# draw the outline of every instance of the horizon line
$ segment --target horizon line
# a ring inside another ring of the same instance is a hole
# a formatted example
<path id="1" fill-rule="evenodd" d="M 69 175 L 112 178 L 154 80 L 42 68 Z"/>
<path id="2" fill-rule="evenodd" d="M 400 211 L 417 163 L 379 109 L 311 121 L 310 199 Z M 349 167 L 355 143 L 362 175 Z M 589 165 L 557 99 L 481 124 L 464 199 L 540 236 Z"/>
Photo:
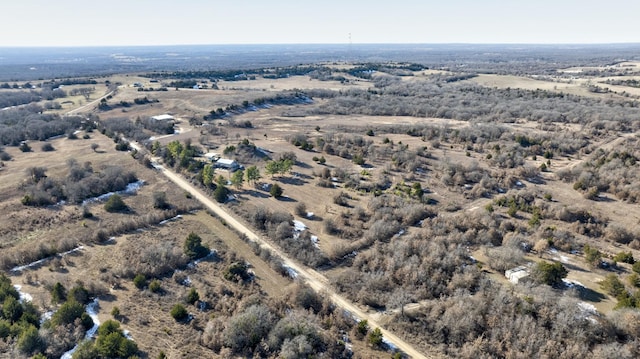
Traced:
<path id="1" fill-rule="evenodd" d="M 343 43 L 345 42 L 335 43 L 232 43 L 218 43 L 180 44 L 130 44 L 120 45 L 116 44 L 98 45 L 0 45 L 0 49 L 15 49 L 38 48 L 54 49 L 55 48 L 109 48 L 118 47 L 122 48 L 145 47 L 177 47 L 192 46 L 196 47 L 213 46 L 311 46 L 315 45 L 326 46 L 330 45 L 333 46 L 339 45 L 350 46 L 375 45 L 441 45 L 458 46 L 481 45 L 524 46 L 592 46 L 619 45 L 640 45 L 640 42 L 626 42 L 621 42 L 530 42 L 408 42 L 404 43 L 396 42 L 381 42 Z"/>

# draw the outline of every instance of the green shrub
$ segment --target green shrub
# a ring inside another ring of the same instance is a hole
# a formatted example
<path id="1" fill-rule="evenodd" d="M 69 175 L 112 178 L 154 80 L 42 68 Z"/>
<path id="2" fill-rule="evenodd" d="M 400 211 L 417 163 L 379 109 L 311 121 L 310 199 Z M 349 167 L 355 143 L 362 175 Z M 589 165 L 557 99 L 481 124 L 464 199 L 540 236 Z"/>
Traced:
<path id="1" fill-rule="evenodd" d="M 172 308 L 170 313 L 173 318 L 177 321 L 180 321 L 185 319 L 188 317 L 188 313 L 186 309 L 183 305 L 179 304 L 175 304 Z"/>
<path id="2" fill-rule="evenodd" d="M 187 256 L 191 259 L 198 259 L 204 257 L 210 253 L 210 249 L 206 246 L 202 245 L 200 236 L 192 232 L 187 237 L 185 240 L 183 250 L 186 256 Z"/>
<path id="3" fill-rule="evenodd" d="M 187 303 L 192 304 L 193 304 L 199 300 L 200 299 L 199 294 L 195 288 L 191 288 L 187 296 L 187 300 L 186 298 Z"/>
<path id="4" fill-rule="evenodd" d="M 73 323 L 77 319 L 82 317 L 83 313 L 85 313 L 85 309 L 83 305 L 74 301 L 67 301 L 52 315 L 51 322 L 54 326 L 64 325 Z"/>
<path id="5" fill-rule="evenodd" d="M 113 317 L 117 319 L 121 316 L 121 313 L 118 306 L 114 306 L 111 311 L 112 318 Z"/>
<path id="6" fill-rule="evenodd" d="M 56 282 L 52 288 L 50 292 L 51 296 L 51 302 L 54 304 L 63 303 L 66 299 L 66 290 L 63 285 L 59 282 Z"/>
<path id="7" fill-rule="evenodd" d="M 598 267 L 601 265 L 602 259 L 602 253 L 598 250 L 595 248 L 588 246 L 590 245 L 585 245 L 584 248 L 585 259 L 587 263 L 594 267 Z"/>
<path id="8" fill-rule="evenodd" d="M 17 345 L 19 350 L 28 355 L 40 351 L 44 349 L 46 345 L 44 339 L 40 335 L 37 328 L 34 326 L 30 326 L 22 331 L 18 339 Z"/>
<path id="9" fill-rule="evenodd" d="M 370 344 L 376 347 L 378 347 L 382 344 L 383 340 L 383 336 L 381 331 L 380 328 L 375 328 L 369 335 L 368 339 Z"/>
<path id="10" fill-rule="evenodd" d="M 214 191 L 214 199 L 219 203 L 224 203 L 227 201 L 228 195 L 228 190 L 224 185 L 218 184 L 215 190 Z"/>
<path id="11" fill-rule="evenodd" d="M 251 277 L 247 271 L 247 267 L 245 263 L 239 262 L 234 262 L 226 268 L 223 274 L 224 278 L 231 281 L 246 280 Z"/>
<path id="12" fill-rule="evenodd" d="M 88 304 L 90 300 L 90 294 L 88 290 L 82 285 L 81 284 L 76 286 L 69 291 L 68 298 L 74 300 L 79 303 L 84 304 Z"/>
<path id="13" fill-rule="evenodd" d="M 621 252 L 615 255 L 613 259 L 617 262 L 621 262 L 630 264 L 634 264 L 635 262 L 634 257 L 633 259 L 633 255 L 630 251 L 628 252 Z"/>
<path id="14" fill-rule="evenodd" d="M 277 183 L 272 185 L 270 191 L 269 191 L 272 197 L 273 196 L 275 198 L 281 197 L 283 193 L 283 190 Z"/>
<path id="15" fill-rule="evenodd" d="M 551 263 L 543 261 L 538 262 L 532 272 L 532 278 L 538 283 L 546 284 L 552 286 L 559 286 L 563 283 L 562 279 L 566 277 L 568 273 L 566 269 L 561 263 L 557 262 Z"/>
<path id="16" fill-rule="evenodd" d="M 117 194 L 112 194 L 114 195 L 110 196 L 106 203 L 105 202 L 104 209 L 108 212 L 120 212 L 125 210 L 128 208 L 127 206 L 122 199 L 122 197 Z"/>
<path id="17" fill-rule="evenodd" d="M 161 287 L 161 283 L 159 280 L 155 279 L 151 281 L 149 285 L 149 290 L 154 293 L 158 293 L 161 292 L 162 288 Z"/>
<path id="18" fill-rule="evenodd" d="M 143 289 L 146 285 L 146 276 L 143 274 L 138 274 L 134 277 L 133 281 L 134 285 L 139 289 Z"/>

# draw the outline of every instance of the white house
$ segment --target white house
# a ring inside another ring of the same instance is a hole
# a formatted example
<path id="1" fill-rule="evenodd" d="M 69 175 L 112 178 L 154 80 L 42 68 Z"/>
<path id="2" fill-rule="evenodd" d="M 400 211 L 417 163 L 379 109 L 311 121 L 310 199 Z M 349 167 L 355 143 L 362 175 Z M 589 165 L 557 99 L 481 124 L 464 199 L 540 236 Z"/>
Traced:
<path id="1" fill-rule="evenodd" d="M 520 280 L 528 276 L 529 276 L 529 272 L 526 266 L 519 266 L 506 271 L 505 272 L 505 277 L 511 282 L 515 284 L 518 284 Z"/>
<path id="2" fill-rule="evenodd" d="M 231 159 L 227 159 L 221 158 L 216 161 L 216 167 L 228 170 L 232 172 L 237 170 L 241 168 L 241 167 L 237 161 Z"/>

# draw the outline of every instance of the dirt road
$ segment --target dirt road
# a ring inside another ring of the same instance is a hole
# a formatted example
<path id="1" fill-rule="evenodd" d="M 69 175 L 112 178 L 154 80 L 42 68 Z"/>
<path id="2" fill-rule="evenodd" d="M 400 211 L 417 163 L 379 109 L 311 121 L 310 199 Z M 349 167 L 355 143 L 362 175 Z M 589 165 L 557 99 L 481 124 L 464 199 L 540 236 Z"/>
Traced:
<path id="1" fill-rule="evenodd" d="M 222 219 L 230 226 L 243 233 L 250 239 L 256 242 L 281 258 L 284 264 L 296 272 L 299 279 L 303 280 L 312 288 L 316 291 L 328 295 L 335 304 L 347 311 L 360 320 L 367 320 L 371 328 L 380 328 L 385 339 L 391 343 L 403 352 L 413 358 L 427 358 L 427 356 L 421 353 L 408 343 L 383 328 L 372 318 L 368 314 L 361 310 L 348 300 L 334 291 L 329 285 L 327 279 L 315 270 L 304 267 L 289 259 L 287 255 L 278 248 L 275 247 L 238 220 L 217 203 L 213 201 L 197 188 L 175 173 L 154 162 L 154 167 L 160 171 L 174 183 L 190 193 L 204 205 Z M 135 148 L 139 146 L 131 145 Z"/>
<path id="2" fill-rule="evenodd" d="M 100 97 L 82 106 L 69 111 L 64 114 L 67 115 L 72 115 L 81 111 L 86 110 L 90 107 L 100 102 L 101 100 L 106 98 L 114 94 L 116 90 L 111 90 Z"/>

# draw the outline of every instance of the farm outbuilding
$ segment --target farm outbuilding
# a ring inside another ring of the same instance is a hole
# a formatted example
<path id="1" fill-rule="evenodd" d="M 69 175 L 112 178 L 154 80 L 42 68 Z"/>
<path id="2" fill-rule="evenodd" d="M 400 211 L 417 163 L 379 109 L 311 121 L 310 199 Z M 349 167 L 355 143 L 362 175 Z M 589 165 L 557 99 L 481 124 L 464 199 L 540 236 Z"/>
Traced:
<path id="1" fill-rule="evenodd" d="M 236 161 L 231 159 L 227 159 L 221 158 L 216 161 L 216 167 L 219 168 L 225 169 L 231 171 L 235 171 L 241 168 L 240 164 Z"/>
<path id="2" fill-rule="evenodd" d="M 520 281 L 522 279 L 529 276 L 529 272 L 527 267 L 523 266 L 519 266 L 506 271 L 505 272 L 505 277 L 511 282 L 517 285 Z"/>

